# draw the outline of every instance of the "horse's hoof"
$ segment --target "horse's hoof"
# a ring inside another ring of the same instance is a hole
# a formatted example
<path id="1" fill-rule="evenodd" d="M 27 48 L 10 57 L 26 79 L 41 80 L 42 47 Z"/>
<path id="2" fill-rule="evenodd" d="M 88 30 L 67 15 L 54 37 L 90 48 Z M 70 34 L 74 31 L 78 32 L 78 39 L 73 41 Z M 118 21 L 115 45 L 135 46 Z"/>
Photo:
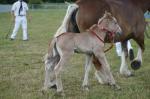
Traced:
<path id="1" fill-rule="evenodd" d="M 131 62 L 134 58 L 134 54 L 133 49 L 130 49 L 129 52 L 129 58 Z"/>
<path id="2" fill-rule="evenodd" d="M 57 89 L 56 83 L 55 85 L 54 85 L 49 88 L 53 89 Z"/>
<path id="3" fill-rule="evenodd" d="M 131 62 L 131 68 L 135 70 L 139 69 L 141 66 L 141 62 L 137 60 L 135 60 Z"/>

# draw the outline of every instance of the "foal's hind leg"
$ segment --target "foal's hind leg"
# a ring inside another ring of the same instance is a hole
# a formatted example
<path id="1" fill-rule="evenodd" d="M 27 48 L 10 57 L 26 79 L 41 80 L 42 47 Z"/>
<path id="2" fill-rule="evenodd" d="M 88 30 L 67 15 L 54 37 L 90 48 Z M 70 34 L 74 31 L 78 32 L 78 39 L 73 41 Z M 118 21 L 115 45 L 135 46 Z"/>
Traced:
<path id="1" fill-rule="evenodd" d="M 62 69 L 65 64 L 69 59 L 72 54 L 72 52 L 67 51 L 69 52 L 65 51 L 67 52 L 62 52 L 62 55 L 59 57 L 61 57 L 59 62 L 54 69 L 55 74 L 56 78 L 57 94 L 58 93 L 64 94 L 63 93 L 63 88 L 61 78 L 61 74 L 60 74 Z"/>
<path id="2" fill-rule="evenodd" d="M 83 83 L 82 85 L 84 89 L 88 91 L 89 90 L 88 87 L 89 84 L 88 81 L 89 72 L 91 68 L 92 60 L 92 55 L 91 54 L 87 54 L 86 57 L 85 69 L 85 73 Z"/>

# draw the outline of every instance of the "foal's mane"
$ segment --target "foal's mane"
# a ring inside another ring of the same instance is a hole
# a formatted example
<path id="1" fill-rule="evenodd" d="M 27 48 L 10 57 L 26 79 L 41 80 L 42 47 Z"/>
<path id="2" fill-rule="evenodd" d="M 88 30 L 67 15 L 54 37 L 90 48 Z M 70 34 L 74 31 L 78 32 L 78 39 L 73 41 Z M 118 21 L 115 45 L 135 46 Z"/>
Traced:
<path id="1" fill-rule="evenodd" d="M 112 13 L 110 13 L 106 11 L 105 12 L 105 13 L 103 17 L 99 19 L 98 24 L 99 24 L 103 21 L 101 20 L 107 19 L 111 19 L 112 21 L 113 18 L 111 14 Z"/>

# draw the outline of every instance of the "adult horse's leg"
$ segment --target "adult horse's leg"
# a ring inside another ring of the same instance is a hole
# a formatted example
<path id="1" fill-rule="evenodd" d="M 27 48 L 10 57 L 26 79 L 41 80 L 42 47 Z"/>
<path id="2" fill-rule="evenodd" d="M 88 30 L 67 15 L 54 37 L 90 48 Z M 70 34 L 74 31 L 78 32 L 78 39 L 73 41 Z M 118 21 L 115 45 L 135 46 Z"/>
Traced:
<path id="1" fill-rule="evenodd" d="M 133 39 L 135 40 L 139 47 L 138 50 L 137 56 L 131 63 L 131 67 L 135 70 L 139 69 L 142 63 L 142 53 L 143 53 L 145 49 L 144 40 L 144 32 L 146 27 L 146 23 L 144 19 L 143 13 L 142 13 L 140 18 L 136 26 L 136 30 L 134 34 L 134 38 Z"/>
<path id="2" fill-rule="evenodd" d="M 131 65 L 132 69 L 136 70 L 139 69 L 142 63 L 142 53 L 143 53 L 145 48 L 144 43 L 144 32 L 143 35 L 139 35 L 141 36 L 136 39 L 135 40 L 139 46 L 137 56 L 131 63 Z"/>
<path id="3" fill-rule="evenodd" d="M 131 63 L 131 65 L 132 69 L 136 70 L 139 69 L 142 63 L 142 50 L 139 46 L 137 56 Z"/>
<path id="4" fill-rule="evenodd" d="M 83 83 L 82 85 L 83 89 L 88 91 L 89 89 L 88 88 L 89 84 L 88 80 L 89 72 L 91 68 L 92 60 L 92 55 L 91 54 L 87 54 L 86 57 L 85 69 L 85 73 Z"/>
<path id="5" fill-rule="evenodd" d="M 126 40 L 125 42 L 122 42 L 122 49 L 121 60 L 120 73 L 125 76 L 132 76 L 132 72 L 128 69 L 128 66 L 126 62 L 128 55 L 127 44 Z"/>

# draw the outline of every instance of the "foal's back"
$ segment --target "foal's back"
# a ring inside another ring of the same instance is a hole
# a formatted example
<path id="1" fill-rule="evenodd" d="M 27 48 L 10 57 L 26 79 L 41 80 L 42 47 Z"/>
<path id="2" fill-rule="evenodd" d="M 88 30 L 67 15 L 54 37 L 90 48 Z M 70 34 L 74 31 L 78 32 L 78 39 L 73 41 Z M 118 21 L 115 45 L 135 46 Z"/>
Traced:
<path id="1" fill-rule="evenodd" d="M 87 53 L 92 53 L 93 48 L 96 46 L 97 46 L 97 47 L 101 45 L 96 43 L 98 43 L 98 41 L 93 34 L 88 32 L 86 33 L 79 33 L 65 32 L 65 33 L 57 38 L 57 44 L 61 49 L 69 52 L 70 51 L 78 50 L 76 51 L 83 53 L 89 52 Z"/>

